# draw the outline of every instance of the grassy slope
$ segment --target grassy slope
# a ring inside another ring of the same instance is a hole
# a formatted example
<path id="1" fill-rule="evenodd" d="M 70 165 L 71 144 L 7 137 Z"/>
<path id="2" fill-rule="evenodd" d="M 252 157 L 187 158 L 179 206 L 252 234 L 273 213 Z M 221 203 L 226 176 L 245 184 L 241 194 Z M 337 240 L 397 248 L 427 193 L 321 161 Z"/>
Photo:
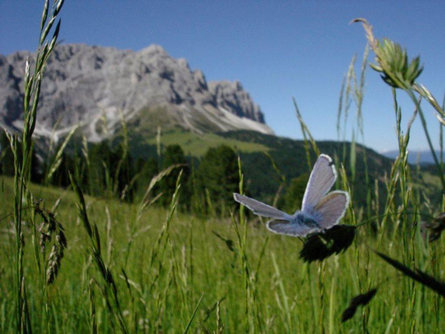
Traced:
<path id="1" fill-rule="evenodd" d="M 103 255 L 117 282 L 119 297 L 127 324 L 131 332 L 144 329 L 149 332 L 178 332 L 185 328 L 201 295 L 203 298 L 192 325 L 192 331 L 215 331 L 220 327 L 231 333 L 244 331 L 248 327 L 255 332 L 280 333 L 326 332 L 335 333 L 363 332 L 382 333 L 389 328 L 403 332 L 439 333 L 445 331 L 445 318 L 438 316 L 445 311 L 445 306 L 436 294 L 399 275 L 371 252 L 367 244 L 410 265 L 422 268 L 438 277 L 445 277 L 443 257 L 434 256 L 445 252 L 443 239 L 425 248 L 415 229 L 405 231 L 396 238 L 380 234 L 374 239 L 366 227 L 362 227 L 352 247 L 341 255 L 332 257 L 322 263 L 307 264 L 300 260 L 298 254 L 303 244 L 297 239 L 270 234 L 257 219 L 248 225 L 245 252 L 250 277 L 247 291 L 234 225 L 227 219 L 201 218 L 179 213 L 174 215 L 164 248 L 156 248 L 160 231 L 165 224 L 166 210 L 158 208 L 147 208 L 140 220 L 136 220 L 136 207 L 113 200 L 87 198 L 90 220 L 97 223 L 101 237 Z M 32 191 L 49 208 L 61 197 L 57 218 L 65 227 L 68 244 L 59 274 L 54 285 L 45 288 L 39 281 L 39 272 L 34 258 L 32 228 L 25 223 L 25 270 L 33 327 L 36 332 L 87 332 L 91 323 L 91 291 L 94 292 L 95 317 L 100 332 L 113 331 L 111 320 L 99 288 L 103 282 L 91 258 L 85 230 L 77 218 L 74 195 L 70 192 L 58 189 L 33 186 Z M 13 239 L 10 230 L 10 218 L 4 216 L 12 211 L 11 197 L 12 179 L 0 177 L 0 201 L 5 204 L 0 207 L 2 233 L 0 243 L 0 287 L 2 294 L 0 305 L 0 332 L 8 332 L 12 327 L 13 315 L 11 282 L 13 271 L 10 260 L 13 256 Z M 351 297 L 373 287 L 379 288 L 377 295 L 366 308 L 359 308 L 355 317 L 343 325 L 339 320 Z M 213 232 L 233 241 L 235 248 L 232 252 Z M 126 286 L 121 269 L 128 275 L 130 286 Z M 218 317 L 216 304 L 220 301 Z M 343 222 L 351 222 L 348 215 Z M 264 257 L 260 254 L 264 246 Z"/>
<path id="2" fill-rule="evenodd" d="M 155 152 L 152 148 L 156 146 L 156 136 L 158 127 L 163 130 L 161 139 L 163 145 L 180 144 L 187 156 L 200 157 L 205 154 L 208 148 L 217 146 L 221 144 L 225 144 L 244 152 L 261 151 L 266 151 L 269 149 L 263 145 L 245 142 L 245 141 L 227 138 L 223 138 L 212 132 L 212 129 L 204 124 L 202 127 L 206 131 L 200 134 L 182 129 L 180 122 L 175 118 L 175 114 L 166 110 L 161 107 L 156 108 L 150 108 L 144 109 L 138 112 L 138 117 L 129 120 L 127 125 L 132 143 L 134 154 L 146 157 Z"/>
<path id="3" fill-rule="evenodd" d="M 254 197 L 271 202 L 282 181 L 280 174 L 285 177 L 285 184 L 289 184 L 290 180 L 304 173 L 310 173 L 303 141 L 263 134 L 252 131 L 234 131 L 223 133 L 214 133 L 198 134 L 181 130 L 165 132 L 161 137 L 161 142 L 163 146 L 174 144 L 180 144 L 187 156 L 200 159 L 209 148 L 224 144 L 233 148 L 241 156 L 246 183 L 246 191 Z M 334 159 L 338 170 L 342 164 L 346 170 L 357 170 L 355 178 L 350 177 L 350 181 L 357 184 L 355 197 L 361 205 L 365 200 L 367 187 L 364 186 L 365 176 L 364 153 L 366 157 L 369 178 L 369 184 L 372 188 L 377 180 L 383 190 L 383 182 L 390 173 L 391 169 L 391 159 L 385 157 L 372 150 L 360 145 L 356 145 L 356 166 L 351 165 L 350 152 L 351 144 L 347 142 L 322 141 L 317 143 L 321 152 L 331 155 Z M 147 157 L 156 155 L 156 140 L 154 134 L 144 137 L 139 134 L 131 132 L 130 140 L 131 150 L 135 156 Z M 427 175 L 429 171 L 422 168 L 419 176 L 414 179 L 419 186 L 426 186 L 427 192 L 434 200 L 439 198 L 438 193 L 439 189 L 434 182 L 430 182 L 431 178 Z M 316 160 L 314 154 L 310 165 Z M 427 178 L 421 178 L 424 173 Z M 274 164 L 278 169 L 274 169 Z"/>
<path id="4" fill-rule="evenodd" d="M 220 135 L 212 133 L 199 134 L 188 132 L 179 131 L 177 132 L 168 132 L 162 135 L 161 142 L 162 140 L 163 145 L 180 144 L 183 149 L 185 154 L 189 156 L 202 157 L 209 148 L 216 147 L 223 144 L 227 145 L 235 149 L 236 151 L 249 153 L 252 152 L 266 152 L 270 150 L 266 145 L 229 138 L 221 137 Z M 148 140 L 148 144 L 156 145 L 156 140 L 153 138 Z"/>

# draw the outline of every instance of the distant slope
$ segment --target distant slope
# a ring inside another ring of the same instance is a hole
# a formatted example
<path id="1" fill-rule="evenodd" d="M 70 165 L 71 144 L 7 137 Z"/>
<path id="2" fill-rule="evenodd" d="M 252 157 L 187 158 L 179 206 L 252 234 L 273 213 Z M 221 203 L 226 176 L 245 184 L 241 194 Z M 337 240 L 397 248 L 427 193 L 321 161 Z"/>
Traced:
<path id="1" fill-rule="evenodd" d="M 224 144 L 233 148 L 241 157 L 246 184 L 246 188 L 249 194 L 260 199 L 271 200 L 282 182 L 273 165 L 274 163 L 286 180 L 287 185 L 291 179 L 310 172 L 303 141 L 269 135 L 251 131 L 241 130 L 202 135 L 190 132 L 179 131 L 167 132 L 161 136 L 161 145 L 180 144 L 186 155 L 198 160 L 209 148 Z M 367 190 L 364 180 L 365 167 L 364 162 L 364 154 L 366 153 L 369 176 L 369 183 L 373 188 L 375 180 L 382 181 L 385 174 L 389 175 L 391 168 L 391 159 L 387 158 L 368 148 L 356 145 L 357 155 L 355 168 L 356 172 L 355 179 L 359 186 L 355 187 L 357 198 L 363 198 Z M 345 168 L 350 174 L 353 167 L 350 164 L 350 143 L 344 142 L 322 141 L 317 143 L 322 153 L 326 153 L 333 157 L 338 168 L 341 161 L 345 161 Z M 156 141 L 155 137 L 133 137 L 130 143 L 132 152 L 136 156 L 145 158 L 156 155 Z M 312 155 L 310 165 L 314 163 L 316 156 Z"/>
<path id="2" fill-rule="evenodd" d="M 424 150 L 426 151 L 409 151 L 408 154 L 408 162 L 411 164 L 418 164 L 416 163 L 425 164 L 434 164 L 434 161 L 433 156 L 430 151 Z M 383 155 L 392 159 L 394 159 L 398 156 L 399 152 L 395 150 L 391 151 L 389 151 L 381 153 Z M 437 157 L 440 157 L 440 153 L 441 152 L 437 151 L 436 152 Z"/>
<path id="3" fill-rule="evenodd" d="M 174 144 L 179 144 L 182 148 L 185 154 L 190 157 L 199 158 L 203 156 L 209 148 L 218 146 L 223 144 L 231 147 L 238 152 L 266 152 L 270 150 L 269 146 L 254 142 L 250 142 L 228 137 L 221 136 L 221 133 L 208 133 L 200 134 L 188 131 L 179 130 L 177 131 L 169 131 L 165 133 L 161 133 L 161 143 L 163 147 Z M 137 157 L 146 158 L 152 156 L 155 151 L 156 141 L 156 135 L 145 137 L 138 135 L 130 137 L 131 152 Z"/>
<path id="4" fill-rule="evenodd" d="M 250 131 L 234 131 L 220 134 L 222 137 L 240 140 L 247 142 L 260 144 L 269 148 L 268 152 L 277 167 L 286 178 L 287 182 L 296 177 L 304 173 L 310 174 L 303 141 L 286 138 L 260 134 Z M 359 145 L 356 146 L 357 153 L 356 164 L 353 168 L 350 163 L 350 143 L 346 142 L 324 141 L 319 141 L 317 144 L 321 152 L 332 156 L 338 169 L 341 161 L 344 161 L 346 170 L 351 177 L 352 169 L 355 169 L 355 180 L 359 186 L 356 187 L 357 197 L 363 200 L 366 192 L 364 156 L 366 152 L 367 166 L 369 177 L 369 184 L 373 186 L 375 180 L 382 181 L 385 174 L 390 172 L 391 166 L 391 160 L 366 147 Z M 251 192 L 259 195 L 274 193 L 278 188 L 280 182 L 272 164 L 271 159 L 261 152 L 241 152 L 241 156 L 246 170 L 246 177 L 248 181 L 248 188 Z M 312 166 L 317 156 L 312 155 L 310 165 Z"/>

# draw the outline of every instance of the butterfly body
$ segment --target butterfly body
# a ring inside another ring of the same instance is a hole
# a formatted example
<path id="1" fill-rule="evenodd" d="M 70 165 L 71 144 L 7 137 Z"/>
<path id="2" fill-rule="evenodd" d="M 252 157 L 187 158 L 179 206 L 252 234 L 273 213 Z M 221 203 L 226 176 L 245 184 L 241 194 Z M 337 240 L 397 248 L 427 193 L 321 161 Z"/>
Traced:
<path id="1" fill-rule="evenodd" d="M 328 156 L 322 153 L 316 162 L 310 176 L 303 199 L 302 209 L 290 215 L 264 203 L 240 194 L 234 194 L 234 199 L 248 208 L 257 215 L 272 218 L 266 225 L 269 230 L 275 233 L 293 236 L 306 236 L 313 233 L 318 233 L 328 229 L 337 224 L 344 214 L 349 202 L 349 196 L 347 192 L 341 191 L 336 191 L 328 192 L 336 181 L 336 171 L 332 159 Z"/>
<path id="2" fill-rule="evenodd" d="M 287 219 L 280 220 L 280 219 L 268 221 L 266 225 L 271 232 L 288 235 L 295 236 L 307 235 L 312 233 L 316 233 L 322 231 L 320 224 L 312 217 L 308 215 L 301 211 L 297 211 L 294 215 L 291 216 Z"/>
<path id="3" fill-rule="evenodd" d="M 298 224 L 306 226 L 312 228 L 317 229 L 321 229 L 319 223 L 312 217 L 306 214 L 301 211 L 297 211 L 294 215 L 295 224 Z"/>

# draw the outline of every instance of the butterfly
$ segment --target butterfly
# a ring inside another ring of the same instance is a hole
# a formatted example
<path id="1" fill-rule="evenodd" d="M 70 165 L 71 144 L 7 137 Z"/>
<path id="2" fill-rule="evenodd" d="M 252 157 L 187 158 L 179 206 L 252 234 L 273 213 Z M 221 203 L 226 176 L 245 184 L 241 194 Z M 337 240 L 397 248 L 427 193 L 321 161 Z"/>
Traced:
<path id="1" fill-rule="evenodd" d="M 321 154 L 318 158 L 311 173 L 303 198 L 301 210 L 297 210 L 293 215 L 288 214 L 273 207 L 256 200 L 234 192 L 234 199 L 252 211 L 255 215 L 272 218 L 266 225 L 269 230 L 275 233 L 299 237 L 304 237 L 310 234 L 319 233 L 329 229 L 338 223 L 344 215 L 349 202 L 349 194 L 344 191 L 336 191 L 328 192 L 336 181 L 337 173 L 332 159 L 327 154 Z"/>

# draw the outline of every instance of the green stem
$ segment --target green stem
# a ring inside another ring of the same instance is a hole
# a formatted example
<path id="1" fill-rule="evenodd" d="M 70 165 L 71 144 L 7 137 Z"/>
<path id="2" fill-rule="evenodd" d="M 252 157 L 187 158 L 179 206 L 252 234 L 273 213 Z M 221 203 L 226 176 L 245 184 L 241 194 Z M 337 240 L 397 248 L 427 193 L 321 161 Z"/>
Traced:
<path id="1" fill-rule="evenodd" d="M 412 90 L 406 90 L 406 91 L 416 106 L 416 108 L 418 111 L 421 121 L 429 147 L 437 168 L 439 175 L 442 187 L 442 190 L 445 191 L 445 181 L 443 172 L 442 167 L 438 159 L 431 140 L 427 127 L 426 121 L 423 112 L 421 108 L 420 103 L 417 99 Z"/>

